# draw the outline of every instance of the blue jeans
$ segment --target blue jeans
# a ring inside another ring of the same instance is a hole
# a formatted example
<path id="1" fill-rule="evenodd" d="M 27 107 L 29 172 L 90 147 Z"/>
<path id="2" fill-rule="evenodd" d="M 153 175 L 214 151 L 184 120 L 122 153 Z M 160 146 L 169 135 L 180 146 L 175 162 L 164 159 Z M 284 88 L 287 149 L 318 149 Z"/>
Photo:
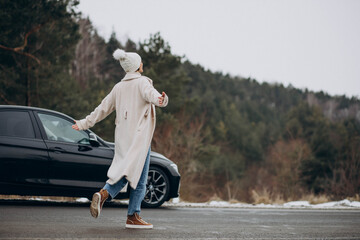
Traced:
<path id="1" fill-rule="evenodd" d="M 139 214 L 141 210 L 140 209 L 142 200 L 144 199 L 146 191 L 146 187 L 148 176 L 149 167 L 150 161 L 150 147 L 149 149 L 141 175 L 137 186 L 136 189 L 134 189 L 130 188 L 130 196 L 128 208 L 128 215 L 134 215 L 132 214 L 137 213 Z M 118 182 L 113 185 L 111 185 L 107 183 L 106 184 L 103 188 L 103 189 L 107 190 L 111 197 L 114 198 L 128 182 L 126 178 L 122 177 Z"/>

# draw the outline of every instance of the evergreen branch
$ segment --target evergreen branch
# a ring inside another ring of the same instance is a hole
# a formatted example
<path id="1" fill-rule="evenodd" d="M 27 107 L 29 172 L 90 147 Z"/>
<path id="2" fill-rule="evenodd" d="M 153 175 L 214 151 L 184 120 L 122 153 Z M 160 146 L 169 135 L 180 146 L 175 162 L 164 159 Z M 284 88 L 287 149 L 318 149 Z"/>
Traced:
<path id="1" fill-rule="evenodd" d="M 32 58 L 34 60 L 39 64 L 41 63 L 39 59 L 33 55 L 29 53 L 23 52 L 28 43 L 28 37 L 33 33 L 37 32 L 45 23 L 41 24 L 39 24 L 39 25 L 33 28 L 28 32 L 26 34 L 24 40 L 24 44 L 21 46 L 13 48 L 5 47 L 7 46 L 0 45 L 0 48 L 10 51 L 12 51 L 19 54 Z"/>
<path id="2" fill-rule="evenodd" d="M 33 59 L 34 60 L 39 64 L 42 62 L 38 59 L 38 58 L 33 55 L 29 53 L 23 52 L 15 49 L 18 49 L 16 48 L 11 48 L 1 45 L 0 44 L 0 48 L 10 51 L 17 53 L 21 55 L 24 55 Z"/>
<path id="3" fill-rule="evenodd" d="M 41 24 L 37 26 L 32 29 L 28 32 L 26 34 L 24 40 L 24 44 L 22 46 L 14 48 L 14 52 L 15 51 L 17 52 L 21 50 L 21 51 L 24 50 L 25 46 L 26 47 L 28 43 L 28 38 L 30 35 L 31 34 L 38 31 L 44 24 Z"/>

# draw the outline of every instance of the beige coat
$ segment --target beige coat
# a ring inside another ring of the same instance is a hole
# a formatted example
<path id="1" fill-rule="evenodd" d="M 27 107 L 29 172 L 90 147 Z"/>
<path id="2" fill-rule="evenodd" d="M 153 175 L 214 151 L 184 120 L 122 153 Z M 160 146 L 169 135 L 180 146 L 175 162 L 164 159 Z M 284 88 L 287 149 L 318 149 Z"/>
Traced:
<path id="1" fill-rule="evenodd" d="M 151 142 L 155 128 L 156 119 L 155 112 L 155 106 L 165 107 L 168 103 L 168 96 L 165 97 L 163 105 L 160 106 L 158 97 L 162 95 L 153 87 L 152 80 L 137 72 L 135 73 L 127 73 L 123 79 L 113 87 L 112 91 L 104 98 L 99 106 L 89 115 L 85 118 L 76 122 L 80 130 L 82 130 L 90 128 L 116 110 L 115 148 L 115 152 L 113 160 L 107 174 L 108 178 L 107 183 L 112 184 L 116 184 L 124 175 L 132 188 L 135 189 L 138 183 L 146 158 Z"/>

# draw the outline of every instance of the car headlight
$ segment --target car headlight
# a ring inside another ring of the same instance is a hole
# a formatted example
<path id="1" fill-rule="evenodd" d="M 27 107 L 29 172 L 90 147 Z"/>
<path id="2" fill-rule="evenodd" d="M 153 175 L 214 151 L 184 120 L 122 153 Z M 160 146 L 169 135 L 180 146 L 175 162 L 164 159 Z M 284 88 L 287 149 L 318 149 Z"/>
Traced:
<path id="1" fill-rule="evenodd" d="M 178 168 L 178 166 L 174 163 L 170 164 L 171 168 L 172 167 L 177 173 L 179 173 Z"/>

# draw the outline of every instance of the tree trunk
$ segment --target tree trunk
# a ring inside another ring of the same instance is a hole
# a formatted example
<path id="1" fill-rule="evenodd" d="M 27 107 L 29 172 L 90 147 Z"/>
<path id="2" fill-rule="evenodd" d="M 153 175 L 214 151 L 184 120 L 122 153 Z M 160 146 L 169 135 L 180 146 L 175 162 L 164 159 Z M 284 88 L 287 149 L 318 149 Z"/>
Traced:
<path id="1" fill-rule="evenodd" d="M 28 58 L 26 61 L 27 66 L 26 79 L 26 106 L 31 106 L 31 93 L 30 89 L 31 85 L 30 76 L 30 68 L 31 70 L 30 64 Z"/>

